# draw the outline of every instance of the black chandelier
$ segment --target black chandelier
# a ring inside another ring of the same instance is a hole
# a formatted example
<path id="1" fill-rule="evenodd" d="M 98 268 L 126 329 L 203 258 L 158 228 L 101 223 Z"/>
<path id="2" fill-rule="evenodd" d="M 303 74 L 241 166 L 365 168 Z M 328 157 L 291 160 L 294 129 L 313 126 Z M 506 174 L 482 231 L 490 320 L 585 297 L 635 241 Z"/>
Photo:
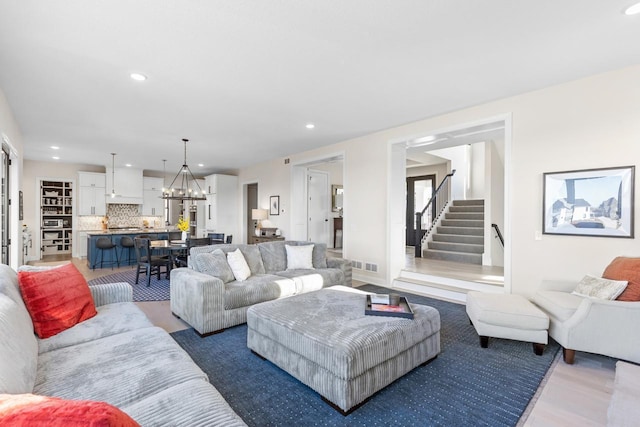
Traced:
<path id="1" fill-rule="evenodd" d="M 163 188 L 162 198 L 169 200 L 206 200 L 206 194 L 200 187 L 187 164 L 187 150 L 186 146 L 189 139 L 182 138 L 184 145 L 184 162 L 180 170 L 171 183 L 168 188 Z"/>

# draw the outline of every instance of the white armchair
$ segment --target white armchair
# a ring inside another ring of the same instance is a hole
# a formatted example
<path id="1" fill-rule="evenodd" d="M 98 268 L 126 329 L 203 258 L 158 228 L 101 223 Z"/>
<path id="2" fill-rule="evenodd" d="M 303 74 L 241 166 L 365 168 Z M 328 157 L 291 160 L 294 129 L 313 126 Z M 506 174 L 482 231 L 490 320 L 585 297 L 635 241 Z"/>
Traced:
<path id="1" fill-rule="evenodd" d="M 559 343 L 563 348 L 564 361 L 569 364 L 574 363 L 575 351 L 581 351 L 609 356 L 633 362 L 640 364 L 640 302 L 611 301 L 575 295 L 571 293 L 578 283 L 569 281 L 543 281 L 540 289 L 534 297 L 533 302 L 547 314 L 550 320 L 549 335 Z"/>

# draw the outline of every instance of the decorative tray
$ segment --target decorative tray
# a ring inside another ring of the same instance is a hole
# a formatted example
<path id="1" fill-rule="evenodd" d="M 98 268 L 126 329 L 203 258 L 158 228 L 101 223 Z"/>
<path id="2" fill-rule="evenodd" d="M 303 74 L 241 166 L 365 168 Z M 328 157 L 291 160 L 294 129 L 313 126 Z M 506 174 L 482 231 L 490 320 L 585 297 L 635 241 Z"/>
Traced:
<path id="1" fill-rule="evenodd" d="M 389 304 L 388 294 L 386 301 L 382 300 L 383 295 L 374 295 L 373 302 L 372 304 L 372 295 L 367 295 L 366 298 L 365 315 L 383 316 L 392 317 L 398 317 L 412 319 L 414 318 L 414 314 L 406 298 L 401 296 L 400 295 L 398 305 L 393 305 Z"/>

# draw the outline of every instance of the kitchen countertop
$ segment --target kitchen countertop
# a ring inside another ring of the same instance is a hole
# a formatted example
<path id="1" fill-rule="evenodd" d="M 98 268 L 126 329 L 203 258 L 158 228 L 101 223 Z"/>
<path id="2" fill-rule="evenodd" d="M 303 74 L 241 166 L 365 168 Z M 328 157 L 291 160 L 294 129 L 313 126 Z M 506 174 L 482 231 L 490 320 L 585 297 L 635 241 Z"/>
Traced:
<path id="1" fill-rule="evenodd" d="M 142 228 L 137 229 L 130 228 L 126 229 L 119 229 L 97 230 L 81 230 L 87 233 L 88 236 L 101 235 L 117 235 L 134 234 L 153 233 L 151 234 L 160 233 L 175 232 L 179 230 L 176 230 L 164 228 L 146 228 L 148 229 Z"/>

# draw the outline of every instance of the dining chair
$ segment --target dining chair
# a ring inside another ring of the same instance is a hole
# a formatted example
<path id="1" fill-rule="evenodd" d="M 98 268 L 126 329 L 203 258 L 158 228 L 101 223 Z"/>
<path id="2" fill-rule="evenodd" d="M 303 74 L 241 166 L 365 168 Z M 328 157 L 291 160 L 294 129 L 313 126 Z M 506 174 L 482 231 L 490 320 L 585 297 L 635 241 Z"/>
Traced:
<path id="1" fill-rule="evenodd" d="M 177 267 L 188 267 L 188 263 L 190 248 L 196 246 L 206 246 L 211 244 L 210 238 L 208 237 L 206 238 L 195 238 L 187 239 L 186 244 L 186 249 L 185 254 L 176 256 L 175 259 L 175 263 Z"/>
<path id="2" fill-rule="evenodd" d="M 170 231 L 172 232 L 168 232 L 168 240 L 170 241 L 181 240 L 182 238 L 182 232 L 178 231 Z"/>
<path id="3" fill-rule="evenodd" d="M 210 244 L 219 244 L 224 243 L 224 233 L 208 233 L 208 237 L 210 240 Z"/>
<path id="4" fill-rule="evenodd" d="M 137 261 L 136 279 L 135 284 L 138 284 L 140 273 L 144 270 L 147 277 L 147 287 L 150 287 L 151 274 L 156 274 L 159 281 L 160 279 L 161 271 L 161 267 L 165 267 L 166 278 L 169 279 L 172 263 L 171 258 L 167 255 L 152 255 L 150 243 L 150 239 L 137 237 L 134 240 L 134 244 Z"/>

